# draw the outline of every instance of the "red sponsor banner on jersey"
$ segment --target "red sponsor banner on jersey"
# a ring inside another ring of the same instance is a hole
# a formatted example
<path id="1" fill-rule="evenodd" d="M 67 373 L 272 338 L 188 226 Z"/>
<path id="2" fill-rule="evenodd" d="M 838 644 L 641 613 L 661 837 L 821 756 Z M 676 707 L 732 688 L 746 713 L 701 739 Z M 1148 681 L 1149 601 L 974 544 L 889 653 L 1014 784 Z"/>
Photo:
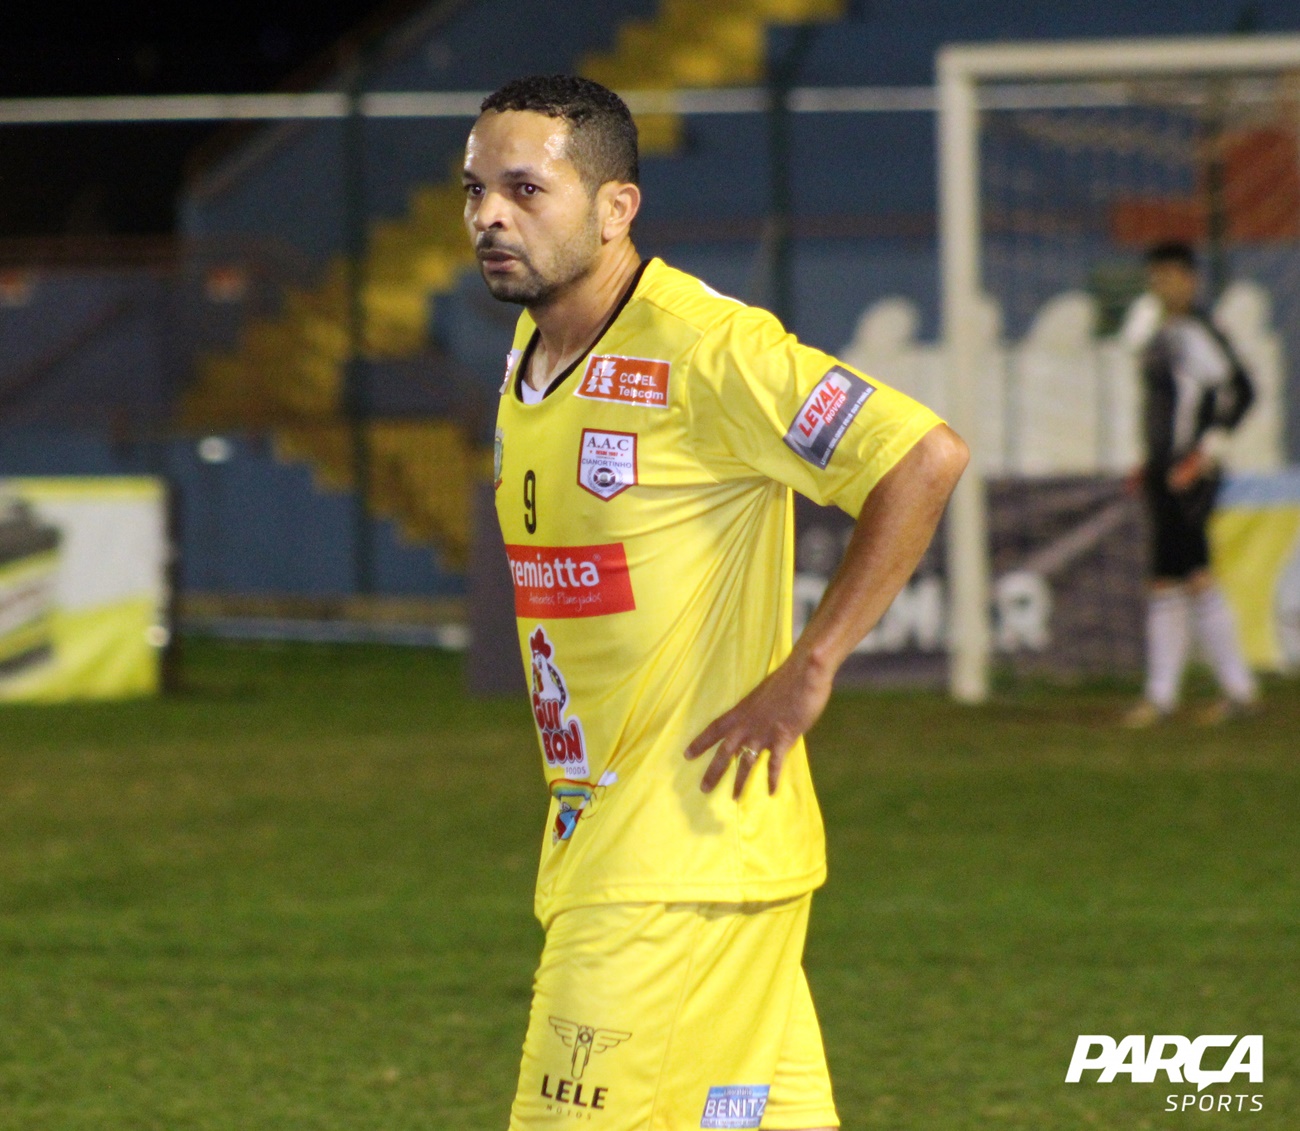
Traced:
<path id="1" fill-rule="evenodd" d="M 579 397 L 647 407 L 667 408 L 670 362 L 664 360 L 635 358 L 615 355 L 598 355 L 591 358 L 576 393 Z"/>
<path id="2" fill-rule="evenodd" d="M 516 614 L 522 618 L 566 618 L 593 617 L 634 610 L 635 604 L 624 547 L 621 543 L 584 546 L 547 547 L 506 544 L 506 551 L 514 585 Z"/>

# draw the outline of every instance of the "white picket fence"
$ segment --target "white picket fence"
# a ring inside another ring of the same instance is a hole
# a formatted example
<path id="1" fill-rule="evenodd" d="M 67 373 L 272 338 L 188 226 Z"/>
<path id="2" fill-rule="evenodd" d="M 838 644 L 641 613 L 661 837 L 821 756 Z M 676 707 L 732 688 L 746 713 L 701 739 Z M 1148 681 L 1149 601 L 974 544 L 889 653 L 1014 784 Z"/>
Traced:
<path id="1" fill-rule="evenodd" d="M 998 304 L 986 297 L 981 328 L 982 382 L 980 433 L 975 448 L 981 468 L 988 475 L 1028 475 L 1126 473 L 1139 462 L 1141 401 L 1136 345 L 1150 316 L 1150 299 L 1138 298 L 1118 335 L 1098 337 L 1096 301 L 1083 291 L 1071 291 L 1053 297 L 1040 308 L 1023 340 L 1006 342 Z M 1257 402 L 1234 434 L 1225 462 L 1232 471 L 1265 471 L 1285 465 L 1285 360 L 1281 340 L 1272 325 L 1272 299 L 1261 284 L 1241 279 L 1227 286 L 1212 316 L 1234 345 L 1256 384 Z M 918 309 L 908 298 L 890 297 L 870 305 L 859 318 L 853 339 L 839 352 L 845 361 L 945 413 L 945 386 L 941 346 L 917 340 Z"/>

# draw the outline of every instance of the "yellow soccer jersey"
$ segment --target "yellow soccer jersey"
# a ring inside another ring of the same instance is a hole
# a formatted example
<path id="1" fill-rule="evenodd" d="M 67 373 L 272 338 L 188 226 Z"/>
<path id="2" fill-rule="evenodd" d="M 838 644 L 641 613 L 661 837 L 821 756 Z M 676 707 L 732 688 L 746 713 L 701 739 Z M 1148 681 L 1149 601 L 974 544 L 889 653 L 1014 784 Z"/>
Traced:
<path id="1" fill-rule="evenodd" d="M 790 752 L 774 797 L 760 771 L 734 802 L 728 779 L 709 795 L 699 789 L 707 758 L 687 763 L 684 748 L 711 720 L 734 705 L 784 659 L 792 646 L 793 490 L 856 515 L 871 488 L 939 419 L 917 403 L 796 340 L 768 313 L 720 295 L 692 277 L 651 259 L 589 353 L 535 405 L 522 403 L 518 385 L 536 329 L 526 313 L 519 320 L 498 414 L 496 504 L 513 578 L 519 639 L 552 800 L 539 871 L 535 910 L 544 924 L 568 906 L 615 901 L 746 901 L 779 899 L 810 891 L 825 880 L 824 834 L 802 741 Z"/>

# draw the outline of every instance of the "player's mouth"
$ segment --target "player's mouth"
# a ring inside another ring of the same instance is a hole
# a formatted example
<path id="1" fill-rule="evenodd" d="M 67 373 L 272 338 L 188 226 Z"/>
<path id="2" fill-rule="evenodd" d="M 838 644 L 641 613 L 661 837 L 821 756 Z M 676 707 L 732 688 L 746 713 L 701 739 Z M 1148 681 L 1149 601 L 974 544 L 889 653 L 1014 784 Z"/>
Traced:
<path id="1" fill-rule="evenodd" d="M 502 249 L 488 248 L 477 251 L 477 256 L 485 272 L 502 272 L 510 270 L 514 265 L 520 262 L 520 257 Z"/>

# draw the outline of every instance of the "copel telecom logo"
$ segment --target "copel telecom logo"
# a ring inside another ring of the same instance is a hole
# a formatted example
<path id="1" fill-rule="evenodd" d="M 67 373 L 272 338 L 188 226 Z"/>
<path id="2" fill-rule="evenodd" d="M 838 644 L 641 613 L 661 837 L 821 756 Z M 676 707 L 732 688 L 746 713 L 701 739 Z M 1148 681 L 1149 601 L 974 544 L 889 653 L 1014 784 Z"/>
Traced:
<path id="1" fill-rule="evenodd" d="M 1258 1094 L 1199 1094 L 1212 1084 L 1231 1084 L 1242 1074 L 1251 1084 L 1263 1083 L 1263 1035 L 1213 1034 L 1190 1039 L 1180 1035 L 1152 1035 L 1149 1046 L 1145 1035 L 1130 1035 L 1118 1040 L 1106 1035 L 1079 1035 L 1065 1080 L 1066 1084 L 1082 1082 L 1084 1072 L 1097 1071 L 1096 1083 L 1109 1084 L 1124 1075 L 1133 1083 L 1155 1083 L 1162 1072 L 1167 1082 L 1196 1084 L 1197 1091 L 1165 1096 L 1165 1111 L 1263 1111 L 1263 1096 Z M 1205 1060 L 1210 1049 L 1230 1049 L 1221 1068 L 1207 1067 Z"/>
<path id="2" fill-rule="evenodd" d="M 575 395 L 584 399 L 603 400 L 642 407 L 663 408 L 668 407 L 668 394 L 671 363 L 667 360 L 638 358 L 615 355 L 599 355 L 591 357 Z"/>

